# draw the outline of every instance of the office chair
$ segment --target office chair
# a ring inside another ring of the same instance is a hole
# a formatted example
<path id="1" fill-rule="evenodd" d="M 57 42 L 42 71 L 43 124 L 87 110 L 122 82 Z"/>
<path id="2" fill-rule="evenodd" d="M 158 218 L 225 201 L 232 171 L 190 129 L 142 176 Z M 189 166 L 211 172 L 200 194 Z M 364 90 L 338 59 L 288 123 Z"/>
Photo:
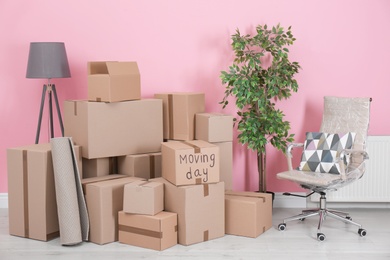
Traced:
<path id="1" fill-rule="evenodd" d="M 307 218 L 319 215 L 319 221 L 317 231 L 317 239 L 322 242 L 327 237 L 321 232 L 321 228 L 326 216 L 357 226 L 359 235 L 364 236 L 368 233 L 361 225 L 353 221 L 349 214 L 344 212 L 328 209 L 326 206 L 326 191 L 333 191 L 350 184 L 362 177 L 365 171 L 365 162 L 368 158 L 368 154 L 365 150 L 366 141 L 369 124 L 370 106 L 371 98 L 351 98 L 326 96 L 324 99 L 324 109 L 321 127 L 319 132 L 307 132 L 305 143 L 293 143 L 288 145 L 286 153 L 288 165 L 288 171 L 282 172 L 277 174 L 278 179 L 288 180 L 297 183 L 302 187 L 312 191 L 305 196 L 286 193 L 283 195 L 303 197 L 306 198 L 315 193 L 320 194 L 319 208 L 303 210 L 300 214 L 284 219 L 282 223 L 278 225 L 278 229 L 282 231 L 286 229 L 287 222 L 297 220 L 303 221 Z M 300 165 L 294 170 L 292 166 L 292 150 L 298 147 L 303 149 Z"/>

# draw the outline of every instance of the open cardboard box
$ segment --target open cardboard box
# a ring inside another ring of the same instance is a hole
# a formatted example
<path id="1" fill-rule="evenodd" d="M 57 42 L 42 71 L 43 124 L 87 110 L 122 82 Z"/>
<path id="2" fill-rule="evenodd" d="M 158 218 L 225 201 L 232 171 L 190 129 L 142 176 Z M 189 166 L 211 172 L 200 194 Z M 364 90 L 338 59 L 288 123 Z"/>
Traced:
<path id="1" fill-rule="evenodd" d="M 102 62 L 88 62 L 88 100 L 92 101 L 107 102 L 114 102 L 130 100 L 136 100 L 141 99 L 140 75 L 137 63 L 135 62 L 100 61 Z"/>

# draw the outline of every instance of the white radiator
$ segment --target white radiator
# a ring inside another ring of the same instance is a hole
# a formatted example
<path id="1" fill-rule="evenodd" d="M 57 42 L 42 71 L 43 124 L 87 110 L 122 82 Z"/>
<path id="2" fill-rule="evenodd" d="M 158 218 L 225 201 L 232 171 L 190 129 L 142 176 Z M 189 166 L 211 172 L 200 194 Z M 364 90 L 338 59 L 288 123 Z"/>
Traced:
<path id="1" fill-rule="evenodd" d="M 390 136 L 369 136 L 367 140 L 367 151 L 369 155 L 369 159 L 366 163 L 366 171 L 362 178 L 349 185 L 342 188 L 336 191 L 327 193 L 327 200 L 330 202 L 390 202 Z M 318 196 L 312 196 L 312 201 L 318 201 Z"/>

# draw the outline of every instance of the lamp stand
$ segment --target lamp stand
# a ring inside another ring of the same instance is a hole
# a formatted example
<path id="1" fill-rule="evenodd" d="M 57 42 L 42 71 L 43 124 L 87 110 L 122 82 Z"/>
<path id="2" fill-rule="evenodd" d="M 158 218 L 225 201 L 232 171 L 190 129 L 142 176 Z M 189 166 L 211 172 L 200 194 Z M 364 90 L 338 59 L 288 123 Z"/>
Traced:
<path id="1" fill-rule="evenodd" d="M 48 93 L 49 99 L 49 108 L 50 126 L 50 130 L 51 138 L 54 138 L 53 115 L 52 98 L 52 94 L 53 92 L 54 96 L 57 112 L 62 134 L 63 137 L 64 135 L 64 130 L 63 123 L 59 106 L 57 94 L 55 86 L 55 84 L 44 84 L 43 87 L 39 116 L 35 143 L 38 144 L 39 140 L 41 126 L 43 110 L 44 106 L 46 93 Z"/>

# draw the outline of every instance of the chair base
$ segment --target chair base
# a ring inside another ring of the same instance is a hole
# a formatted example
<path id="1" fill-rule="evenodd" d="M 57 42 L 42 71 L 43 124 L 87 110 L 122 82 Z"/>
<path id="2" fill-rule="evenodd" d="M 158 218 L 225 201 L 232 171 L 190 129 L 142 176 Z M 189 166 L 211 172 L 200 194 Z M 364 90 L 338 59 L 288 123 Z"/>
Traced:
<path id="1" fill-rule="evenodd" d="M 317 240 L 321 241 L 325 240 L 325 235 L 321 231 L 321 227 L 327 216 L 344 222 L 350 224 L 352 224 L 358 227 L 358 233 L 360 236 L 364 236 L 368 233 L 363 229 L 361 224 L 354 222 L 348 213 L 336 210 L 328 209 L 326 207 L 326 195 L 324 192 L 320 192 L 321 197 L 320 200 L 320 207 L 315 209 L 307 209 L 302 211 L 302 213 L 285 219 L 284 218 L 283 223 L 279 224 L 278 229 L 282 231 L 286 229 L 286 223 L 291 221 L 298 220 L 304 221 L 305 219 L 310 217 L 319 216 L 319 221 L 317 231 Z"/>

